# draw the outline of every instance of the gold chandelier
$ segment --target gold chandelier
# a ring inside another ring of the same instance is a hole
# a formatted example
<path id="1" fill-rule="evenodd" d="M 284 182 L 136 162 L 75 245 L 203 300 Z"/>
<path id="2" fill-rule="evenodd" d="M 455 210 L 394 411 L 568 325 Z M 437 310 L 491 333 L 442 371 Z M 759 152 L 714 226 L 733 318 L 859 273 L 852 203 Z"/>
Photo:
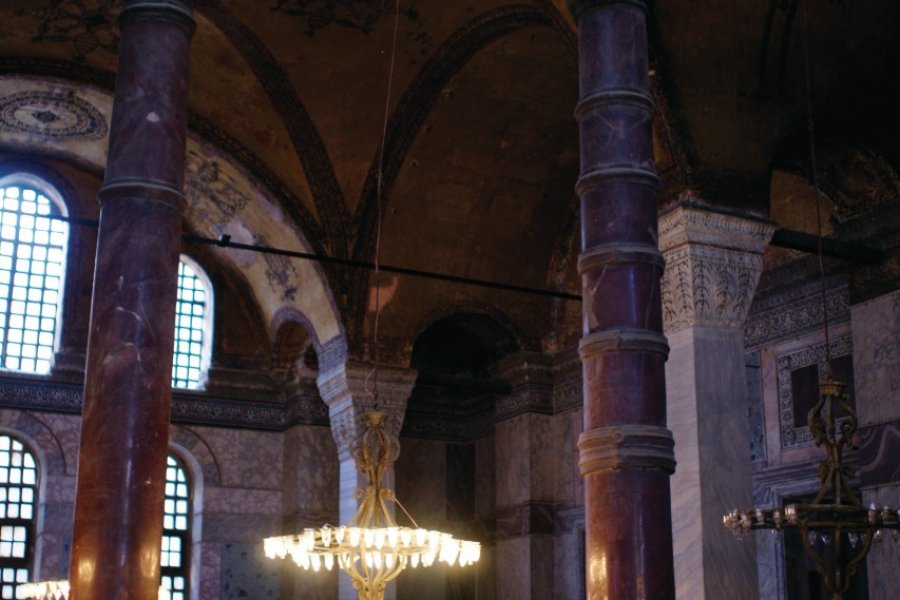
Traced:
<path id="1" fill-rule="evenodd" d="M 354 442 L 350 450 L 358 468 L 368 479 L 368 486 L 356 491 L 360 502 L 356 514 L 346 525 L 337 527 L 326 525 L 316 529 L 308 528 L 302 534 L 266 538 L 263 542 L 267 558 L 284 558 L 288 556 L 301 568 L 316 571 L 338 567 L 350 576 L 360 600 L 382 600 L 387 583 L 396 578 L 405 568 L 428 567 L 437 562 L 467 566 L 480 560 L 480 546 L 478 542 L 455 539 L 451 534 L 420 528 L 399 502 L 391 489 L 381 486 L 386 471 L 399 455 L 399 442 L 384 430 L 385 412 L 370 411 L 365 413 L 365 430 Z M 412 522 L 413 528 L 398 526 L 389 507 L 396 505 Z"/>
<path id="2" fill-rule="evenodd" d="M 880 507 L 872 503 L 867 509 L 849 485 L 848 478 L 853 476 L 855 468 L 844 463 L 843 452 L 850 445 L 857 428 L 857 419 L 844 384 L 832 380 L 827 375 L 820 385 L 820 399 L 808 415 L 809 428 L 816 445 L 825 447 L 826 459 L 819 466 L 820 490 L 811 504 L 789 504 L 782 509 L 760 508 L 744 511 L 733 510 L 723 516 L 723 524 L 740 538 L 751 530 L 768 529 L 776 531 L 798 529 L 805 553 L 814 561 L 828 591 L 833 592 L 832 600 L 841 600 L 849 587 L 851 579 L 875 542 L 882 538 L 884 528 L 895 534 L 900 528 L 900 511 L 888 506 Z M 838 406 L 847 416 L 836 418 Z M 831 552 L 824 551 L 830 546 Z"/>
<path id="3" fill-rule="evenodd" d="M 16 598 L 23 598 L 27 600 L 68 600 L 70 588 L 68 580 L 57 580 L 53 581 L 31 582 L 17 586 L 17 593 Z M 170 600 L 171 596 L 169 590 L 164 587 L 160 586 L 158 594 L 159 600 Z"/>

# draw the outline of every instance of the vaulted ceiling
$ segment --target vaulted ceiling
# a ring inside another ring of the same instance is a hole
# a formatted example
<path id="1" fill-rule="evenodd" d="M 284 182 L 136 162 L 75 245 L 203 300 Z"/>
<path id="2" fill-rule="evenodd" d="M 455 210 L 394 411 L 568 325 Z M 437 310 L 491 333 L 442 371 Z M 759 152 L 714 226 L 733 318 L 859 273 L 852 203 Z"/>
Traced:
<path id="1" fill-rule="evenodd" d="M 562 0 L 400 2 L 399 13 L 385 0 L 197 0 L 194 10 L 198 27 L 192 46 L 190 105 L 196 203 L 190 227 L 204 235 L 228 234 L 246 241 L 371 261 L 377 251 L 383 263 L 520 285 L 576 291 L 577 203 L 573 189 L 578 170 L 577 132 L 571 114 L 577 98 L 576 34 Z M 890 0 L 742 0 L 727 3 L 659 0 L 652 5 L 650 28 L 653 82 L 661 112 L 655 125 L 658 165 L 665 182 L 664 203 L 689 191 L 704 201 L 764 214 L 784 200 L 772 192 L 772 167 L 797 175 L 798 133 L 806 124 L 805 54 L 808 47 L 812 103 L 817 124 L 840 148 L 851 147 L 875 161 L 895 180 L 900 160 L 900 120 L 895 79 L 900 57 L 900 9 Z M 343 327 L 360 350 L 373 325 L 370 286 L 377 286 L 384 311 L 379 325 L 389 358 L 408 363 L 416 336 L 434 322 L 457 311 L 492 316 L 507 324 L 523 347 L 552 346 L 577 337 L 577 314 L 563 301 L 462 285 L 334 267 L 303 267 L 271 283 L 272 264 L 249 266 L 240 256 L 222 254 L 248 280 L 270 326 L 279 310 L 304 295 L 311 279 L 324 278 L 313 302 L 331 304 L 336 316 L 310 315 L 316 308 L 299 307 L 323 343 Z M 110 0 L 6 0 L 0 8 L 0 152 L 68 164 L 101 175 L 106 133 L 66 140 L 64 131 L 54 137 L 20 110 L 31 79 L 39 90 L 64 90 L 107 115 L 116 62 L 118 3 Z M 277 303 L 261 298 L 279 283 Z"/>

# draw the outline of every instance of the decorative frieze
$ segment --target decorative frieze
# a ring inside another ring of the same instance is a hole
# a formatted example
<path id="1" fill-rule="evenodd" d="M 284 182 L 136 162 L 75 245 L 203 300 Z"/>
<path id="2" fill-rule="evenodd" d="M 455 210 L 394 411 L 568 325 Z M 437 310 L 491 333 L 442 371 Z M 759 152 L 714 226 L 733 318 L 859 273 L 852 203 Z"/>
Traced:
<path id="1" fill-rule="evenodd" d="M 792 372 L 798 369 L 812 365 L 818 365 L 820 372 L 824 372 L 825 366 L 825 343 L 777 356 L 776 362 L 780 425 L 781 433 L 781 444 L 784 449 L 811 442 L 812 440 L 808 425 L 796 426 L 794 416 L 794 402 L 792 384 Z M 830 351 L 833 359 L 852 354 L 852 339 L 851 335 L 845 335 L 832 342 Z"/>
<path id="2" fill-rule="evenodd" d="M 771 223 L 691 208 L 679 207 L 661 217 L 659 221 L 660 246 L 666 260 L 666 269 L 662 279 L 662 303 L 665 332 L 670 333 L 694 326 L 740 327 L 746 318 L 763 267 L 762 254 L 775 228 Z"/>
<path id="3" fill-rule="evenodd" d="M 744 327 L 744 339 L 747 348 L 758 348 L 775 342 L 809 333 L 821 329 L 823 320 L 821 290 L 816 285 L 811 287 L 808 294 L 785 304 L 777 305 L 749 316 Z M 848 286 L 843 285 L 837 288 L 828 290 L 826 297 L 826 304 L 830 323 L 835 324 L 849 320 L 850 296 Z"/>

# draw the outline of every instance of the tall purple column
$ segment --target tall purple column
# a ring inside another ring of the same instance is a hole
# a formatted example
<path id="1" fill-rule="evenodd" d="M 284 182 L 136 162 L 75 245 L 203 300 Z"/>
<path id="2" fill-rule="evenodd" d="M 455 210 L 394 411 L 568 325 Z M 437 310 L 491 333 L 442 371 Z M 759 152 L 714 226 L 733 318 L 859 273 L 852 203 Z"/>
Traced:
<path id="1" fill-rule="evenodd" d="M 673 439 L 666 427 L 665 374 L 668 345 L 662 333 L 660 281 L 663 265 L 657 242 L 657 181 L 652 154 L 652 119 L 654 108 L 649 86 L 645 2 L 638 0 L 569 0 L 570 7 L 578 25 L 580 98 L 575 113 L 580 133 L 581 174 L 576 188 L 581 200 L 582 246 L 579 264 L 583 288 L 584 334 L 580 344 L 584 378 L 584 432 L 579 440 L 581 472 L 585 479 L 587 596 L 591 600 L 667 600 L 675 597 L 673 569 L 669 476 L 674 470 Z"/>
<path id="2" fill-rule="evenodd" d="M 86 374 L 70 578 L 72 600 L 156 600 L 160 579 L 159 561 L 170 407 L 174 319 L 181 229 L 187 112 L 189 46 L 194 27 L 189 0 L 127 0 L 120 16 L 121 38 L 106 176 L 99 194 L 101 207 Z"/>

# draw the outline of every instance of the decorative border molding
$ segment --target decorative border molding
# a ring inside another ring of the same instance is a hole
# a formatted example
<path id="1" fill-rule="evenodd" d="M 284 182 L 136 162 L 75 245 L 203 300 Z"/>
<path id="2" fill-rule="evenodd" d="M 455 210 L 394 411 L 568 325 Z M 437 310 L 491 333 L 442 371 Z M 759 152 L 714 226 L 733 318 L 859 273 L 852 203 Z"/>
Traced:
<path id="1" fill-rule="evenodd" d="M 781 433 L 781 448 L 790 448 L 809 443 L 812 441 L 808 425 L 798 427 L 794 425 L 792 385 L 791 371 L 815 364 L 824 370 L 825 362 L 825 343 L 819 344 L 777 356 L 776 363 L 780 427 Z M 831 351 L 832 359 L 852 354 L 852 335 L 843 335 L 831 343 Z"/>
<path id="2" fill-rule="evenodd" d="M 762 347 L 785 339 L 805 334 L 820 329 L 822 325 L 821 300 L 818 289 L 810 289 L 810 294 L 785 304 L 778 305 L 750 316 L 744 327 L 745 347 L 749 349 Z M 829 289 L 826 298 L 829 321 L 833 324 L 844 322 L 850 319 L 850 297 L 848 285 L 844 284 L 835 289 Z"/>
<path id="3" fill-rule="evenodd" d="M 205 425 L 279 431 L 283 430 L 289 425 L 284 405 L 187 393 L 174 393 L 173 398 L 171 422 L 180 424 Z M 83 391 L 82 385 L 61 383 L 28 378 L 0 378 L 0 407 L 16 409 L 67 414 L 81 414 Z"/>
<path id="4" fill-rule="evenodd" d="M 769 242 L 776 228 L 773 223 L 757 219 L 747 218 L 724 213 L 679 206 L 659 217 L 659 247 L 664 253 L 679 246 L 690 243 L 715 246 L 723 249 L 738 250 L 755 254 L 761 254 Z"/>
<path id="5" fill-rule="evenodd" d="M 0 127 L 41 138 L 98 139 L 105 137 L 108 131 L 108 126 L 103 115 L 93 104 L 69 91 L 27 90 L 0 97 Z"/>

